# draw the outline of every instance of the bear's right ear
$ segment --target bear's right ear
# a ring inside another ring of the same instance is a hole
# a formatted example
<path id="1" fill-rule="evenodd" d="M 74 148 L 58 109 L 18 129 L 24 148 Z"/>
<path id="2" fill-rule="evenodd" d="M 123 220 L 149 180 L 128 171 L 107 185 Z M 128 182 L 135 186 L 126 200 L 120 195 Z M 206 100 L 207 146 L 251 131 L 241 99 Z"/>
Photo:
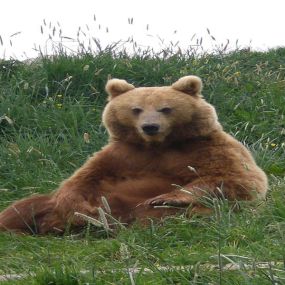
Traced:
<path id="1" fill-rule="evenodd" d="M 135 88 L 133 85 L 128 83 L 127 81 L 119 79 L 109 79 L 105 87 L 106 92 L 109 94 L 108 100 L 110 101 L 111 100 L 117 96 L 122 94 Z"/>

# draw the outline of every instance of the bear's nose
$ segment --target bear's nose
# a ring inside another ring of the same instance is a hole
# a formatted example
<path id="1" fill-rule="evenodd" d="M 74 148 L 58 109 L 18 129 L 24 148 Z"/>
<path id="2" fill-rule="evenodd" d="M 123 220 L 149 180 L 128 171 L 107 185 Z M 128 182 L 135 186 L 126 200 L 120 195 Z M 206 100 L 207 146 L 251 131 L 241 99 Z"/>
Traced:
<path id="1" fill-rule="evenodd" d="M 143 132 L 148 135 L 151 136 L 156 135 L 158 133 L 160 126 L 157 124 L 143 124 L 142 127 Z"/>

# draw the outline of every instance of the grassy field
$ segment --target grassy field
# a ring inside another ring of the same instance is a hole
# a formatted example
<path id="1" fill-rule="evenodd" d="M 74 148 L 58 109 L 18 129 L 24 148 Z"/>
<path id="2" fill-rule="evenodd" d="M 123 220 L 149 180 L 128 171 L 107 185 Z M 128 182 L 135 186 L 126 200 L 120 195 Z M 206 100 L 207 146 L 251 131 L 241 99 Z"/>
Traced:
<path id="1" fill-rule="evenodd" d="M 25 63 L 12 60 L 0 62 L 0 211 L 15 200 L 33 193 L 50 192 L 84 162 L 88 156 L 102 147 L 107 142 L 107 134 L 101 123 L 101 113 L 106 100 L 104 85 L 109 77 L 123 78 L 138 86 L 168 85 L 184 75 L 194 74 L 203 78 L 205 98 L 215 106 L 224 128 L 251 149 L 258 163 L 269 174 L 270 188 L 268 199 L 252 207 L 245 204 L 241 213 L 232 213 L 225 201 L 214 204 L 215 216 L 188 219 L 183 216 L 170 217 L 159 223 L 155 222 L 145 228 L 135 225 L 127 229 L 120 229 L 112 234 L 91 226 L 77 235 L 67 234 L 61 237 L 18 236 L 0 232 L 0 274 L 20 274 L 22 279 L 3 281 L 3 284 L 63 284 L 230 284 L 285 284 L 285 117 L 285 49 L 281 48 L 263 53 L 246 50 L 237 50 L 229 53 L 221 52 L 198 55 L 190 50 L 176 53 L 168 51 L 156 54 L 150 51 L 138 51 L 131 55 L 109 49 L 94 54 L 88 53 L 69 55 L 59 51 L 52 57 L 43 57 L 34 61 Z M 89 133 L 90 141 L 84 140 L 84 133 Z"/>

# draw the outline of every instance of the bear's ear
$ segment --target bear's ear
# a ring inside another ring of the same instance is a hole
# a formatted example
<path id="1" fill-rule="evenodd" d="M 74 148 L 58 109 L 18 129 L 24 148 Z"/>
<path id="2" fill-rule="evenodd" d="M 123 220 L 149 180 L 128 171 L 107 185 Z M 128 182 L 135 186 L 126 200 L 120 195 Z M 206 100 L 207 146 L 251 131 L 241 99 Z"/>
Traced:
<path id="1" fill-rule="evenodd" d="M 110 100 L 117 96 L 122 94 L 135 88 L 132 84 L 130 84 L 124 80 L 116 79 L 109 79 L 105 87 L 106 92 L 110 95 L 109 96 L 108 100 Z"/>
<path id="2" fill-rule="evenodd" d="M 173 84 L 172 83 L 172 88 L 177 89 L 175 90 L 181 91 L 190 95 L 194 96 L 198 96 L 201 94 L 202 88 L 202 81 L 199 77 L 190 75 L 192 76 L 185 76 L 181 78 Z"/>

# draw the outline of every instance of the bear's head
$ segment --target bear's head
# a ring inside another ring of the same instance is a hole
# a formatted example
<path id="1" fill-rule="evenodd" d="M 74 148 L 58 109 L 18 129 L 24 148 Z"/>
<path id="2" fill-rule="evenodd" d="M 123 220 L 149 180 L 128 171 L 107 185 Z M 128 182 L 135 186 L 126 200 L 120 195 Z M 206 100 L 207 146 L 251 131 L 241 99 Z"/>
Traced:
<path id="1" fill-rule="evenodd" d="M 109 101 L 103 113 L 103 122 L 109 133 L 111 141 L 121 141 L 138 144 L 156 144 L 181 142 L 198 137 L 207 137 L 214 131 L 221 130 L 214 107 L 205 101 L 201 94 L 202 86 L 202 82 L 200 78 L 196 76 L 185 76 L 170 86 L 160 87 L 144 87 L 136 88 L 124 80 L 116 79 L 109 80 L 106 85 L 106 90 L 109 95 Z"/>

